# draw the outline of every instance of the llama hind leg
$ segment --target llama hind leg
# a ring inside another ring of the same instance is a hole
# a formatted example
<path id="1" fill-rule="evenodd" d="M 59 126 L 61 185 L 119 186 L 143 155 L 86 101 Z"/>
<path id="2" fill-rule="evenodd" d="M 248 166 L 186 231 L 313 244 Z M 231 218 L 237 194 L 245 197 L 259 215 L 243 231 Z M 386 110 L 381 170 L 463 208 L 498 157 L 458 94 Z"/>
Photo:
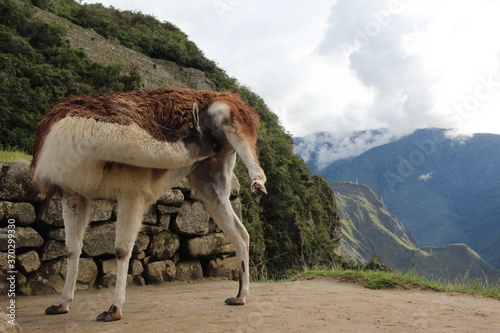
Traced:
<path id="1" fill-rule="evenodd" d="M 66 279 L 61 299 L 58 305 L 53 305 L 46 309 L 45 313 L 49 315 L 62 314 L 69 312 L 69 303 L 73 300 L 77 276 L 79 259 L 83 243 L 83 236 L 90 219 L 90 204 L 89 200 L 82 196 L 73 192 L 64 191 L 62 198 L 62 211 L 65 228 L 65 237 L 68 254 Z"/>
<path id="2" fill-rule="evenodd" d="M 129 197 L 127 198 L 118 199 L 118 207 L 116 229 L 115 250 L 117 261 L 117 272 L 115 290 L 112 304 L 108 311 L 105 311 L 98 315 L 97 320 L 106 322 L 118 320 L 122 318 L 122 311 L 125 300 L 126 282 L 129 263 L 135 241 L 142 224 L 142 220 L 146 206 L 144 200 Z"/>
<path id="3" fill-rule="evenodd" d="M 229 305 L 244 305 L 249 292 L 249 234 L 237 216 L 234 212 L 230 203 L 229 198 L 225 200 L 218 200 L 220 198 L 213 200 L 202 200 L 207 210 L 216 223 L 220 228 L 230 239 L 236 251 L 239 274 L 239 289 L 236 297 L 226 298 L 225 303 Z"/>

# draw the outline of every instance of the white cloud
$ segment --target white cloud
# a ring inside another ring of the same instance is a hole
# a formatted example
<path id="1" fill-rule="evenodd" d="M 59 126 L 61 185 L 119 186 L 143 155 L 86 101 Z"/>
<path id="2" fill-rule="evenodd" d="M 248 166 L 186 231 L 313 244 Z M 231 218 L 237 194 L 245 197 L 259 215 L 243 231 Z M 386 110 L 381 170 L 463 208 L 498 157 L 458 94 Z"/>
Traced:
<path id="1" fill-rule="evenodd" d="M 393 141 L 399 138 L 385 128 L 378 130 L 374 130 L 352 133 L 348 136 L 330 132 L 317 133 L 303 137 L 300 143 L 296 144 L 294 150 L 299 155 L 307 162 L 314 162 L 316 168 L 320 170 L 325 168 L 335 161 L 355 157 L 370 149 Z"/>
<path id="2" fill-rule="evenodd" d="M 467 131 L 500 133 L 500 72 L 499 67 L 500 41 L 497 36 L 500 26 L 500 2 L 492 0 L 463 1 L 407 0 L 322 0 L 307 2 L 297 0 L 282 2 L 255 0 L 174 1 L 130 0 L 105 0 L 101 3 L 119 8 L 139 10 L 175 24 L 185 32 L 203 51 L 207 57 L 214 60 L 231 75 L 260 95 L 280 118 L 284 127 L 296 137 L 320 131 L 330 131 L 340 134 L 375 128 L 387 128 L 397 135 L 406 134 L 417 128 L 432 127 L 456 127 Z M 493 83 L 485 87 L 481 78 Z"/>
<path id="3" fill-rule="evenodd" d="M 427 182 L 431 177 L 432 179 L 433 173 L 434 172 L 428 172 L 430 173 L 420 175 L 418 178 L 418 180 L 423 180 L 421 181 Z"/>

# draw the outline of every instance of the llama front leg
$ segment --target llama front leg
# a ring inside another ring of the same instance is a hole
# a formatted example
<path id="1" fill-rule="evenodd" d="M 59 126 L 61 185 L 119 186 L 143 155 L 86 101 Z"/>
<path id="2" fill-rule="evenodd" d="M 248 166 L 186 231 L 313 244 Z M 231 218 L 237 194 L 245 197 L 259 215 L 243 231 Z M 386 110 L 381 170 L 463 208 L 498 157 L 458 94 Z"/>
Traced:
<path id="1" fill-rule="evenodd" d="M 225 303 L 229 305 L 243 305 L 249 292 L 249 235 L 246 229 L 234 211 L 229 200 L 230 194 L 230 181 L 235 159 L 234 152 L 223 158 L 216 158 L 210 161 L 203 162 L 188 176 L 192 189 L 196 196 L 203 204 L 208 213 L 224 233 L 229 237 L 236 251 L 239 273 L 239 288 L 237 296 L 226 299 Z"/>
<path id="2" fill-rule="evenodd" d="M 61 202 L 62 204 L 62 211 L 65 228 L 65 240 L 68 253 L 66 278 L 61 299 L 58 305 L 53 305 L 45 310 L 46 315 L 64 314 L 69 311 L 69 303 L 73 300 L 77 276 L 79 259 L 83 243 L 83 237 L 85 230 L 90 218 L 90 201 L 84 197 L 73 192 L 64 191 Z"/>
<path id="3" fill-rule="evenodd" d="M 122 318 L 122 311 L 125 300 L 125 296 L 127 275 L 129 265 L 129 261 L 137 235 L 140 229 L 146 205 L 143 199 L 128 197 L 118 199 L 118 207 L 116 227 L 115 250 L 117 261 L 117 272 L 115 289 L 113 303 L 107 312 L 106 310 L 97 316 L 97 321 L 115 321 Z"/>

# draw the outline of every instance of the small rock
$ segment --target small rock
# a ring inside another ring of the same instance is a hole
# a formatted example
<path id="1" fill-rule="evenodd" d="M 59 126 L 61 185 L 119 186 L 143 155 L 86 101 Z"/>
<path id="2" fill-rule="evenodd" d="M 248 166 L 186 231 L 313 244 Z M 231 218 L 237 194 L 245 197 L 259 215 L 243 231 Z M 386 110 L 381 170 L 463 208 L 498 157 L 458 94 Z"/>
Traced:
<path id="1" fill-rule="evenodd" d="M 133 279 L 133 284 L 139 286 L 145 286 L 146 284 L 146 283 L 145 279 L 141 276 L 134 276 Z"/>
<path id="2" fill-rule="evenodd" d="M 7 295 L 11 286 L 9 280 L 7 280 L 8 276 L 2 271 L 0 271 L 0 294 L 3 295 Z"/>
<path id="3" fill-rule="evenodd" d="M 142 232 L 148 235 L 151 235 L 158 234 L 164 230 L 164 229 L 158 226 L 150 225 L 143 225 L 142 230 Z"/>
<path id="4" fill-rule="evenodd" d="M 169 231 L 164 231 L 151 237 L 151 241 L 149 247 L 149 252 L 151 256 L 154 261 L 169 259 L 173 257 L 175 253 L 180 247 L 180 240 L 178 235 L 173 233 Z"/>
<path id="5" fill-rule="evenodd" d="M 151 262 L 146 265 L 145 270 L 145 278 L 148 283 L 153 284 L 157 284 L 162 283 L 168 281 L 174 281 L 176 274 L 176 267 L 174 263 L 170 260 L 161 261 Z"/>
<path id="6" fill-rule="evenodd" d="M 176 265 L 176 275 L 175 279 L 178 281 L 187 281 L 198 280 L 203 279 L 203 272 L 201 264 L 198 260 L 192 260 L 188 261 L 179 261 Z"/>
<path id="7" fill-rule="evenodd" d="M 8 262 L 9 257 L 8 253 L 4 252 L 0 252 L 0 272 L 3 272 L 11 270 Z M 0 295 L 3 295 L 3 293 L 0 293 Z"/>
<path id="8" fill-rule="evenodd" d="M 90 221 L 94 222 L 97 221 L 106 221 L 111 219 L 113 213 L 114 205 L 114 201 L 110 200 L 92 200 L 91 203 L 91 214 Z"/>
<path id="9" fill-rule="evenodd" d="M 162 214 L 161 216 L 160 214 L 158 225 L 163 230 L 169 230 L 171 217 L 169 214 Z"/>
<path id="10" fill-rule="evenodd" d="M 100 225 L 91 225 L 88 229 L 84 236 L 83 243 L 83 250 L 87 255 L 91 257 L 98 256 L 104 254 L 115 254 L 115 248 L 114 250 L 115 240 L 115 222 L 110 222 Z"/>
<path id="11" fill-rule="evenodd" d="M 171 229 L 179 233 L 189 235 L 206 235 L 209 231 L 209 216 L 204 209 L 203 204 L 197 201 L 193 202 L 186 201 L 181 207 L 177 217 L 176 217 L 171 226 Z"/>
<path id="12" fill-rule="evenodd" d="M 238 280 L 239 271 L 236 257 L 229 257 L 224 259 L 218 258 L 210 259 L 209 263 L 207 267 L 207 277 L 224 277 L 229 279 Z"/>
<path id="13" fill-rule="evenodd" d="M 143 273 L 144 271 L 144 269 L 142 264 L 139 260 L 133 259 L 135 260 L 131 260 L 130 263 L 129 271 L 132 276 L 135 276 Z"/>
<path id="14" fill-rule="evenodd" d="M 157 201 L 157 203 L 162 205 L 173 206 L 181 206 L 184 201 L 184 196 L 181 190 L 179 189 L 172 189 L 168 191 Z"/>
<path id="15" fill-rule="evenodd" d="M 163 205 L 158 205 L 157 208 L 160 214 L 174 214 L 179 212 L 180 211 L 180 207 L 167 206 Z"/>
<path id="16" fill-rule="evenodd" d="M 37 248 L 43 245 L 44 242 L 42 237 L 31 227 L 19 227 L 9 230 L 15 230 L 15 244 L 17 250 L 24 247 L 30 247 Z M 4 251 L 8 249 L 9 232 L 8 229 L 10 228 L 0 228 L 0 251 Z"/>
<path id="17" fill-rule="evenodd" d="M 144 251 L 137 253 L 133 253 L 131 258 L 139 260 L 143 260 L 146 256 L 145 251 Z"/>
<path id="18" fill-rule="evenodd" d="M 136 254 L 140 253 L 147 249 L 148 246 L 150 242 L 150 237 L 142 232 L 139 232 L 138 236 L 135 242 L 134 248 L 133 249 L 133 253 Z"/>
<path id="19" fill-rule="evenodd" d="M 147 225 L 155 225 L 157 222 L 156 207 L 152 206 L 148 208 L 143 217 L 142 222 Z"/>
<path id="20" fill-rule="evenodd" d="M 102 269 L 103 275 L 101 283 L 102 287 L 106 288 L 110 288 L 114 286 L 115 286 L 116 282 L 117 268 L 117 260 L 115 259 L 109 259 L 111 260 L 106 260 L 101 262 Z"/>
<path id="21" fill-rule="evenodd" d="M 102 270 L 104 274 L 115 275 L 116 277 L 117 271 L 117 259 L 110 259 L 101 262 L 102 266 Z"/>
<path id="22" fill-rule="evenodd" d="M 38 220 L 47 225 L 52 226 L 60 227 L 64 225 L 62 214 L 62 208 L 61 201 L 57 199 L 50 200 L 44 201 L 38 214 Z"/>
<path id="23" fill-rule="evenodd" d="M 212 256 L 224 254 L 232 254 L 235 252 L 234 248 L 229 239 L 225 234 L 221 233 L 213 233 L 208 235 L 200 237 L 196 237 L 188 240 L 183 244 L 183 253 L 184 253 L 191 257 L 195 257 Z"/>
<path id="24" fill-rule="evenodd" d="M 48 232 L 47 235 L 48 238 L 59 241 L 65 241 L 65 229 L 63 228 L 56 228 L 58 229 L 53 229 Z"/>
<path id="25" fill-rule="evenodd" d="M 88 287 L 93 287 L 98 271 L 96 264 L 92 258 L 79 258 L 79 268 L 77 278 L 77 286 L 78 286 L 77 290 L 84 290 L 90 288 Z M 63 278 L 66 278 L 67 269 L 66 267 L 67 263 L 67 259 L 65 257 L 64 259 L 61 271 Z"/>
<path id="26" fill-rule="evenodd" d="M 48 240 L 45 244 L 41 257 L 41 261 L 46 261 L 51 260 L 67 255 L 67 250 L 64 242 L 57 241 L 53 240 Z"/>
<path id="27" fill-rule="evenodd" d="M 42 200 L 38 187 L 33 181 L 30 169 L 30 162 L 22 160 L 18 160 L 9 164 L 5 164 L 0 167 L 0 200 L 19 202 L 37 202 Z"/>
<path id="28" fill-rule="evenodd" d="M 36 217 L 35 210 L 31 203 L 18 202 L 14 202 L 0 201 L 0 221 L 4 227 L 9 219 L 14 219 L 16 226 L 27 226 L 31 224 L 35 221 Z"/>
<path id="29" fill-rule="evenodd" d="M 37 270 L 41 265 L 40 259 L 37 252 L 35 251 L 29 251 L 29 252 L 22 254 L 18 255 L 16 259 L 19 266 L 24 272 L 29 273 L 30 273 Z"/>
<path id="30" fill-rule="evenodd" d="M 104 288 L 111 288 L 115 286 L 116 284 L 116 275 L 112 275 L 106 274 L 102 276 L 101 286 Z"/>

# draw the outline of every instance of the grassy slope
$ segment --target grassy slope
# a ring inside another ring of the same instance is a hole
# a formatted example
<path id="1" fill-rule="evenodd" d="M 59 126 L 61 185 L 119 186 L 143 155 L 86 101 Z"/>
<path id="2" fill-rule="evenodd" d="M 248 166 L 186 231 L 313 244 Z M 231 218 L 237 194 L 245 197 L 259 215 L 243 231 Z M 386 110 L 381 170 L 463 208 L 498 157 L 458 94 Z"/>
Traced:
<path id="1" fill-rule="evenodd" d="M 17 160 L 24 160 L 31 161 L 32 157 L 28 154 L 24 152 L 13 150 L 15 151 L 0 150 L 0 163 L 10 163 Z"/>
<path id="2" fill-rule="evenodd" d="M 387 289 L 391 288 L 402 289 L 415 289 L 432 290 L 440 292 L 456 292 L 466 294 L 487 296 L 493 298 L 500 299 L 500 283 L 483 283 L 478 281 L 465 279 L 458 280 L 451 283 L 444 283 L 423 278 L 417 275 L 412 272 L 404 274 L 393 271 L 372 271 L 354 270 L 332 269 L 330 270 L 307 270 L 296 275 L 288 280 L 310 279 L 319 276 L 326 276 L 335 278 L 341 281 L 362 283 L 365 287 L 372 289 Z"/>
<path id="3" fill-rule="evenodd" d="M 481 279 L 492 282 L 500 282 L 500 270 L 494 268 L 485 262 L 478 254 L 465 244 L 453 244 L 442 247 L 433 247 L 417 248 L 408 237 L 406 231 L 398 221 L 389 214 L 381 199 L 369 187 L 353 183 L 338 182 L 334 183 L 342 225 L 344 250 L 343 255 L 348 258 L 367 263 L 373 253 L 377 255 L 380 262 L 393 268 L 405 272 L 413 270 L 417 273 L 426 277 L 448 281 L 453 281 L 457 279 Z"/>

